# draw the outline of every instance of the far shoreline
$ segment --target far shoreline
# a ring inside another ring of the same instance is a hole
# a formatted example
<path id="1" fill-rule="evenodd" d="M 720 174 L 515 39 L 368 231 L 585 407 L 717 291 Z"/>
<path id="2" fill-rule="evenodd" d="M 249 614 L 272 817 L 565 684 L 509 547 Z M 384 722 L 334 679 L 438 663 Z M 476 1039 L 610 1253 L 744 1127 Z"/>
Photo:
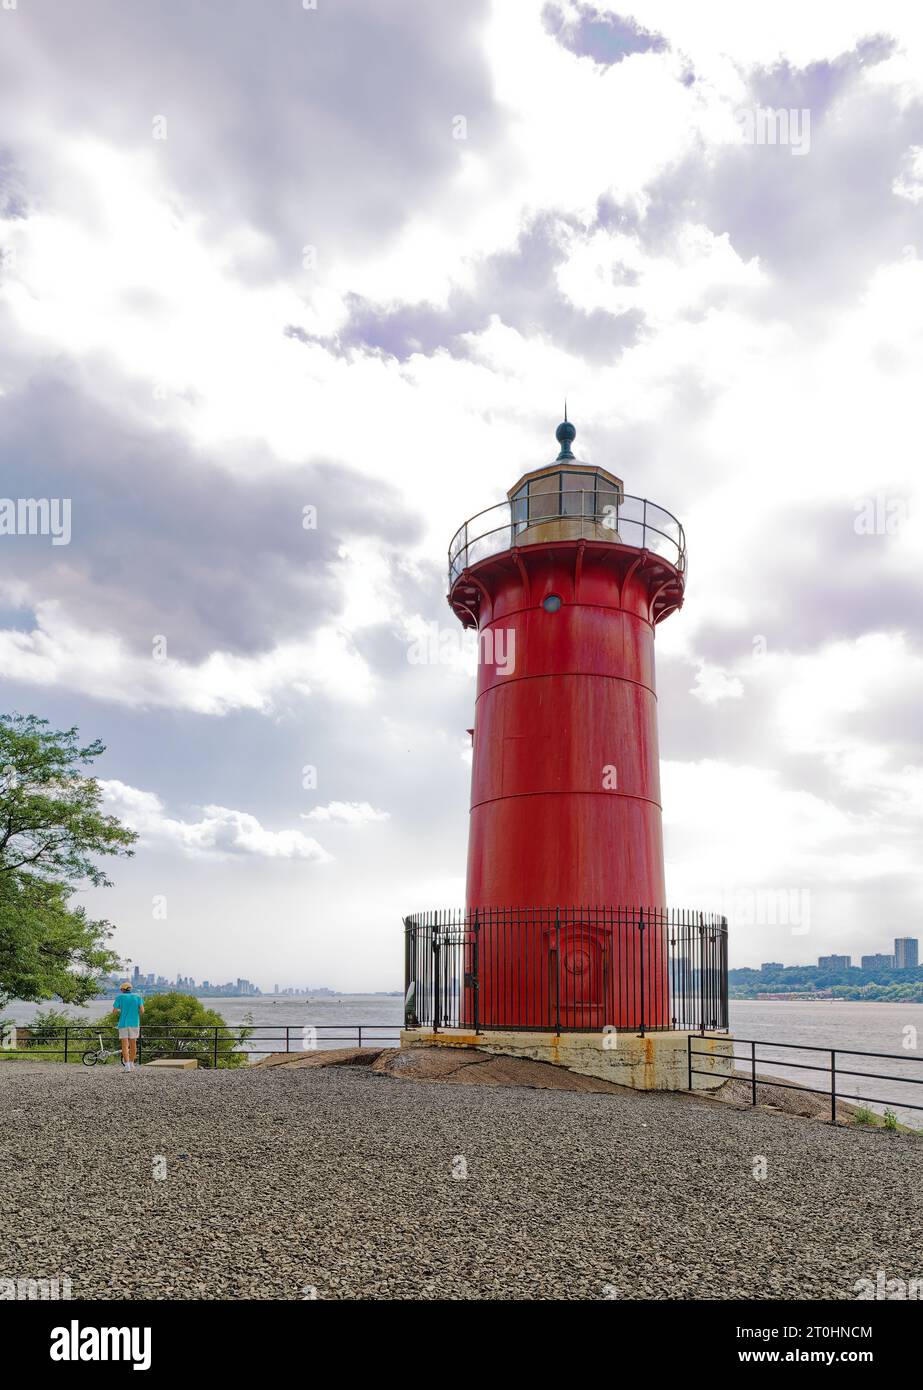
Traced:
<path id="1" fill-rule="evenodd" d="M 814 1004 L 885 1005 L 904 1008 L 911 1007 L 923 1007 L 923 1000 L 870 999 L 851 999 L 843 997 L 827 997 L 821 998 L 793 996 L 785 999 L 750 997 L 731 997 L 728 1003 L 733 1005 L 744 1004 L 758 1004 L 762 1006 L 777 1004 Z"/>

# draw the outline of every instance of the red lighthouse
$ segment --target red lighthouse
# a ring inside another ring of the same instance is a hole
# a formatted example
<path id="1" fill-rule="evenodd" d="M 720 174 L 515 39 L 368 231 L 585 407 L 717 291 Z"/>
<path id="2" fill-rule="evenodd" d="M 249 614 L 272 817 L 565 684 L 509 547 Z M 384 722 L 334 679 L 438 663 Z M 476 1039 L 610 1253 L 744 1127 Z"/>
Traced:
<path id="1" fill-rule="evenodd" d="M 675 517 L 654 503 L 625 493 L 621 479 L 609 470 L 578 461 L 571 447 L 577 433 L 564 414 L 555 461 L 523 474 L 503 501 L 465 522 L 449 546 L 449 604 L 464 626 L 477 631 L 480 655 L 474 723 L 466 907 L 419 912 L 405 917 L 405 1022 L 402 1047 L 470 1047 L 547 1061 L 644 1090 L 719 1086 L 734 1066 L 728 1027 L 727 923 L 724 917 L 666 907 L 664 882 L 654 655 L 655 627 L 683 603 L 686 568 L 685 533 Z M 693 1054 L 688 1034 L 700 1034 Z"/>
<path id="2" fill-rule="evenodd" d="M 455 536 L 449 554 L 450 605 L 464 626 L 479 632 L 480 655 L 475 715 L 466 908 L 485 926 L 511 910 L 505 940 L 480 940 L 480 1007 L 486 1015 L 513 974 L 523 986 L 504 1006 L 509 1025 L 529 1027 L 546 1015 L 549 1002 L 541 989 L 528 990 L 528 972 L 552 979 L 545 960 L 527 958 L 556 951 L 555 978 L 565 975 L 565 1027 L 634 1026 L 637 1011 L 626 977 L 647 972 L 648 1026 L 664 1026 L 669 1005 L 668 954 L 659 921 L 665 907 L 654 652 L 655 627 L 682 604 L 686 561 L 683 528 L 673 515 L 648 501 L 625 494 L 621 479 L 606 469 L 580 462 L 570 449 L 577 432 L 566 416 L 555 435 L 561 448 L 554 462 L 526 473 L 509 489 L 508 500 L 473 517 Z M 522 913 L 538 905 L 544 913 L 556 904 L 556 917 L 536 944 L 536 929 L 522 930 Z M 621 942 L 612 939 L 611 912 L 629 913 L 632 929 Z M 649 913 L 648 941 L 634 929 L 638 909 Z M 605 931 L 594 929 L 600 909 L 608 916 Z"/>
<path id="3" fill-rule="evenodd" d="M 475 517 L 455 538 L 450 555 L 450 604 L 464 626 L 479 629 L 481 654 L 476 704 L 467 885 L 468 907 L 577 902 L 665 906 L 654 658 L 654 628 L 683 602 L 685 551 L 682 526 L 660 506 L 624 494 L 622 481 L 608 470 L 580 463 L 570 451 L 576 430 L 567 420 L 556 430 L 561 449 L 554 463 L 527 473 L 509 490 L 508 501 Z"/>

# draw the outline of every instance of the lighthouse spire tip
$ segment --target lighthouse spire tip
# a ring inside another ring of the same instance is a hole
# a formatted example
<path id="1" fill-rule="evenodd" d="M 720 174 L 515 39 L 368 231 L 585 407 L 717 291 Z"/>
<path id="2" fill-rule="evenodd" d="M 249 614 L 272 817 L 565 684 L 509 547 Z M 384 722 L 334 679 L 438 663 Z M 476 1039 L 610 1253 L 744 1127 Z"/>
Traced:
<path id="1" fill-rule="evenodd" d="M 571 445 L 576 435 L 576 430 L 573 424 L 568 420 L 566 399 L 565 398 L 564 415 L 564 421 L 557 427 L 556 438 L 561 447 L 556 461 L 573 461 L 575 457 L 571 449 Z"/>

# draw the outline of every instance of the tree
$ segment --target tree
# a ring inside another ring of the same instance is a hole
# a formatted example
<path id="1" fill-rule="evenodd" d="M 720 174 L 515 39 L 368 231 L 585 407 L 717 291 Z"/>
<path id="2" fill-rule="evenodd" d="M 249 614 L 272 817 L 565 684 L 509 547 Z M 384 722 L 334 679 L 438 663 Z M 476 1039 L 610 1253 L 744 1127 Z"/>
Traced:
<path id="1" fill-rule="evenodd" d="M 252 1027 L 229 1028 L 219 1013 L 206 1007 L 195 996 L 177 992 L 170 992 L 146 998 L 141 1024 L 141 1043 L 142 1061 L 149 1061 L 158 1056 L 178 1056 L 195 1057 L 201 1066 L 213 1066 L 216 1035 L 219 1067 L 235 1067 L 247 1064 L 247 1054 L 235 1049 L 253 1033 Z M 100 1021 L 100 1027 L 117 1027 L 117 1014 L 114 1010 Z"/>
<path id="2" fill-rule="evenodd" d="M 99 740 L 80 747 L 77 728 L 50 732 L 47 720 L 15 714 L 0 716 L 0 875 L 38 873 L 49 879 L 72 883 L 87 880 L 95 886 L 109 886 L 111 881 L 93 859 L 95 855 L 130 855 L 137 835 L 119 823 L 116 817 L 101 813 L 101 792 L 97 781 L 82 770 L 106 750 Z"/>
<path id="3" fill-rule="evenodd" d="M 9 999 L 38 1000 L 59 997 L 63 1002 L 80 1004 L 98 995 L 101 976 L 119 968 L 119 957 L 105 945 L 113 929 L 108 921 L 91 919 L 83 906 L 69 907 L 72 888 L 34 878 L 22 883 L 0 873 L 0 1006 Z"/>
<path id="4" fill-rule="evenodd" d="M 101 975 L 119 967 L 119 958 L 106 944 L 113 930 L 108 921 L 92 919 L 83 907 L 71 907 L 71 898 L 81 885 L 107 886 L 110 881 L 96 857 L 130 855 L 136 834 L 102 811 L 100 785 L 86 770 L 105 750 L 99 740 L 81 746 L 76 728 L 57 732 L 36 716 L 0 715 L 0 1001 L 11 998 L 37 1000 L 58 997 L 67 1002 L 81 1003 L 97 994 Z"/>

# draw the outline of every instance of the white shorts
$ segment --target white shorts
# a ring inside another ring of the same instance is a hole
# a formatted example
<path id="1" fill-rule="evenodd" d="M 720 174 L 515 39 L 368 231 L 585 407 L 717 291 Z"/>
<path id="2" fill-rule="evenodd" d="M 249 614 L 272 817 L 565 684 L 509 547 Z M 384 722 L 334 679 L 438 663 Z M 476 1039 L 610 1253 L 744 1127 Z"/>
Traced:
<path id="1" fill-rule="evenodd" d="M 118 1034 L 120 1039 L 126 1039 L 135 1040 L 139 1038 L 140 1031 L 140 1027 L 119 1027 Z"/>

